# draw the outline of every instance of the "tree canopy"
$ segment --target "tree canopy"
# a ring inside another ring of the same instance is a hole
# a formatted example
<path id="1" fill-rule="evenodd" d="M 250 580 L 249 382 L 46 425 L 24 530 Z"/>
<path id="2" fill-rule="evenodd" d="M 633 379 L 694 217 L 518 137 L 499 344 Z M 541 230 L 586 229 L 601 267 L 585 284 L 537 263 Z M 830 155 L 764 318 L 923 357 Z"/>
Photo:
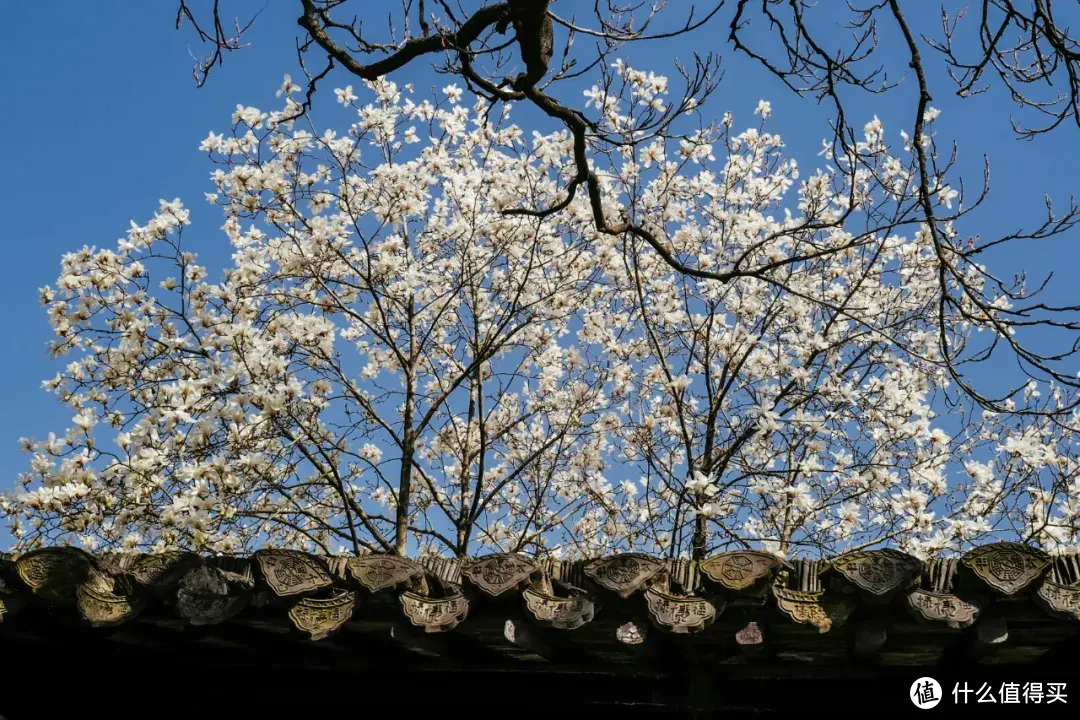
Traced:
<path id="1" fill-rule="evenodd" d="M 374 39 L 340 0 L 300 0 L 299 79 L 286 76 L 272 109 L 238 106 L 227 129 L 210 133 L 200 146 L 215 166 L 209 202 L 221 208 L 233 262 L 219 271 L 202 266 L 187 240 L 189 213 L 180 199 L 166 203 L 111 248 L 86 247 L 64 255 L 60 277 L 41 294 L 55 333 L 52 354 L 73 359 L 48 385 L 75 415 L 67 433 L 24 442 L 32 465 L 2 502 L 21 546 L 73 541 L 89 547 L 172 548 L 235 552 L 270 543 L 318 551 L 475 554 L 481 548 L 574 557 L 630 549 L 698 557 L 724 549 L 759 548 L 789 556 L 889 545 L 920 555 L 956 551 L 993 537 L 1022 538 L 1054 551 L 1078 547 L 1078 308 L 1048 304 L 1022 276 L 984 265 L 985 252 L 1008 243 L 1037 242 L 1073 230 L 1077 208 L 1052 209 L 1032 228 L 987 238 L 964 229 L 988 192 L 965 193 L 952 152 L 937 135 L 923 52 L 952 67 L 961 93 L 974 93 L 991 74 L 1048 125 L 1017 131 L 1037 135 L 1077 118 L 1074 44 L 1044 3 L 984 2 L 978 33 L 981 56 L 960 58 L 958 17 L 945 13 L 941 38 L 916 38 L 897 0 L 850 11 L 848 32 L 829 31 L 803 2 L 720 3 L 674 19 L 666 6 L 594 7 L 588 21 L 556 14 L 554 2 L 406 3 L 384 38 Z M 819 168 L 801 169 L 769 126 L 772 104 L 762 99 L 748 125 L 711 108 L 719 77 L 716 56 L 681 58 L 675 80 L 622 59 L 621 47 L 716 26 L 726 19 L 730 47 L 783 79 L 793 91 L 829 101 L 836 113 Z M 844 91 L 888 93 L 895 86 L 873 67 L 879 23 L 889 22 L 910 59 L 916 99 L 907 129 L 845 111 Z M 203 14 L 181 1 L 178 14 L 211 49 L 195 71 L 200 84 L 258 25 L 227 22 L 218 1 Z M 396 82 L 394 71 L 431 58 L 449 78 L 434 96 Z M 1007 390 L 990 392 L 971 379 L 971 368 L 1004 357 L 1017 361 Z M 331 98 L 352 114 L 346 127 L 324 123 L 315 98 Z M 562 124 L 542 131 L 515 123 L 523 102 Z M 580 108 L 556 100 L 554 88 L 569 78 L 587 82 Z M 1027 89 L 1038 82 L 1063 85 L 1061 98 L 1034 98 Z M 324 87 L 335 66 L 355 76 L 355 85 Z M 747 27 L 766 22 L 772 48 Z"/>

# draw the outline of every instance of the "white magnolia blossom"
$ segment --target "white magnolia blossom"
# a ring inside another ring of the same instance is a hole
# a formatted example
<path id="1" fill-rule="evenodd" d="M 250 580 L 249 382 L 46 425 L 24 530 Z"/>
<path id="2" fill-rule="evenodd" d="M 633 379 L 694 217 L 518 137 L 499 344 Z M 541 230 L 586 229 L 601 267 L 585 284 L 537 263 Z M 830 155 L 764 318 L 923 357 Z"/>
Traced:
<path id="1" fill-rule="evenodd" d="M 530 135 L 479 100 L 471 108 L 453 83 L 427 101 L 386 80 L 334 91 L 356 120 L 341 132 L 318 128 L 290 96 L 299 89 L 286 77 L 277 112 L 238 105 L 230 132 L 210 133 L 200 146 L 217 164 L 208 200 L 222 209 L 233 261 L 222 275 L 203 267 L 187 245 L 188 210 L 176 199 L 109 248 L 86 247 L 64 256 L 60 278 L 40 293 L 56 335 L 52 354 L 75 358 L 44 386 L 72 408 L 72 427 L 63 435 L 22 442 L 32 459 L 18 489 L 1 500 L 22 545 L 74 541 L 90 548 L 183 548 L 234 553 L 268 543 L 332 552 L 382 551 L 474 554 L 485 548 L 575 557 L 619 550 L 705 553 L 753 546 L 788 556 L 891 544 L 917 554 L 959 550 L 991 537 L 1022 537 L 1054 550 L 1076 547 L 1080 499 L 1073 417 L 979 412 L 951 386 L 942 356 L 991 323 L 972 304 L 964 318 L 939 323 L 941 259 L 925 226 L 895 221 L 911 203 L 914 164 L 907 139 L 894 150 L 888 129 L 876 116 L 865 125 L 865 141 L 821 170 L 804 173 L 764 127 L 772 106 L 757 104 L 758 125 L 737 133 L 732 116 L 677 139 L 647 136 L 641 118 L 665 109 L 668 79 L 616 63 L 622 87 L 586 91 L 607 132 L 622 133 L 626 142 L 592 158 L 606 215 L 646 228 L 670 256 L 689 268 L 731 274 L 727 283 L 677 271 L 641 235 L 598 233 L 586 192 L 541 217 L 506 210 L 551 206 L 564 197 L 574 144 L 565 131 Z M 1072 400 L 1057 388 L 1031 385 L 1016 410 L 1064 408 Z M 957 262 L 953 269 L 1001 310 L 977 269 Z M 959 194 L 941 180 L 934 199 L 948 209 Z"/>

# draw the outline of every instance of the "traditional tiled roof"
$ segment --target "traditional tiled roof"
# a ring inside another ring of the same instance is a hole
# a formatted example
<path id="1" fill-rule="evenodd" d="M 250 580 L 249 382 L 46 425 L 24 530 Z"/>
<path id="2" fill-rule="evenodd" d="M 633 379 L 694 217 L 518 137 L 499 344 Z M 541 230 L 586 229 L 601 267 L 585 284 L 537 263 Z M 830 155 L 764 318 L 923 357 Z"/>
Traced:
<path id="1" fill-rule="evenodd" d="M 892 549 L 857 552 L 830 559 L 785 561 L 757 551 L 730 552 L 698 561 L 661 559 L 631 552 L 583 562 L 540 560 L 513 553 L 465 559 L 410 559 L 392 556 L 327 557 L 286 550 L 261 550 L 248 557 L 207 557 L 186 553 L 144 554 L 90 553 L 67 547 L 46 548 L 21 555 L 0 555 L 0 630 L 19 629 L 23 616 L 59 618 L 94 628 L 206 629 L 227 640 L 236 632 L 262 632 L 279 643 L 308 640 L 333 645 L 352 633 L 391 640 L 419 657 L 486 654 L 514 663 L 628 666 L 657 653 L 691 662 L 704 656 L 721 663 L 819 663 L 838 658 L 871 657 L 901 666 L 939 662 L 951 652 L 969 652 L 996 657 L 998 662 L 1023 662 L 1059 651 L 1080 628 L 1080 562 L 1075 555 L 1050 556 L 1033 546 L 1003 542 L 979 547 L 957 558 L 919 559 Z"/>

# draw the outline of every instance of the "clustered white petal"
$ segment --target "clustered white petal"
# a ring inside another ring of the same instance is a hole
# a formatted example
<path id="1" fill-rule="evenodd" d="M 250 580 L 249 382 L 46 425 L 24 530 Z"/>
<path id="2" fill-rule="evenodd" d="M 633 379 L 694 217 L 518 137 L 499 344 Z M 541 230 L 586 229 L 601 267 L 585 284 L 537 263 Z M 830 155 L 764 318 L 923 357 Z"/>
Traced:
<path id="1" fill-rule="evenodd" d="M 190 212 L 174 199 L 108 249 L 88 247 L 65 255 L 56 285 L 40 290 L 55 336 L 51 353 L 75 358 L 45 386 L 72 410 L 67 433 L 20 441 L 32 458 L 18 490 L 0 499 L 23 545 L 70 540 L 88 547 L 239 551 L 269 542 L 333 553 L 337 548 L 475 553 L 478 547 L 580 557 L 627 549 L 686 552 L 694 542 L 713 548 L 751 546 L 782 554 L 891 543 L 916 554 L 959 550 L 1009 527 L 1053 550 L 1075 547 L 1080 497 L 1073 418 L 1051 422 L 1038 415 L 977 413 L 959 400 L 942 363 L 943 353 L 980 327 L 975 308 L 939 335 L 940 259 L 925 227 L 874 226 L 913 194 L 910 140 L 895 155 L 877 116 L 865 124 L 865 139 L 842 153 L 826 145 L 827 167 L 804 175 L 765 126 L 772 105 L 757 103 L 758 126 L 735 132 L 733 117 L 680 138 L 642 135 L 640 118 L 666 111 L 667 79 L 617 63 L 613 69 L 623 85 L 586 90 L 587 102 L 626 143 L 592 158 L 605 211 L 649 229 L 681 264 L 731 276 L 727 282 L 679 273 L 638 236 L 597 233 L 586 192 L 544 218 L 504 211 L 555 205 L 574 171 L 572 138 L 564 131 L 526 134 L 480 99 L 470 108 L 456 84 L 441 88 L 447 102 L 417 102 L 387 79 L 367 84 L 365 105 L 350 85 L 334 93 L 355 119 L 344 133 L 318 129 L 288 96 L 299 89 L 286 76 L 277 112 L 237 105 L 231 132 L 209 134 L 199 147 L 217 164 L 208 201 L 222 208 L 233 261 L 220 277 L 201 266 L 183 236 Z M 1060 388 L 1028 385 L 1018 407 L 1061 407 L 1071 401 Z M 934 199 L 948 209 L 959 193 L 940 181 Z M 981 290 L 978 270 L 957 266 Z M 1007 308 L 985 288 L 988 307 Z"/>

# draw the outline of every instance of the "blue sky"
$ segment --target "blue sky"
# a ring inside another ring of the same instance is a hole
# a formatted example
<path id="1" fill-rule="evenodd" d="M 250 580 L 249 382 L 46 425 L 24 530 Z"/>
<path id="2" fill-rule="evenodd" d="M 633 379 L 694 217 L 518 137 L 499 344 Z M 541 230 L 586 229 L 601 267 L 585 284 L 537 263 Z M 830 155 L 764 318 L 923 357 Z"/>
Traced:
<path id="1" fill-rule="evenodd" d="M 51 333 L 36 289 L 55 281 L 61 254 L 85 245 L 112 245 L 132 220 L 146 221 L 162 198 L 181 197 L 193 210 L 190 238 L 215 276 L 229 255 L 217 211 L 202 201 L 212 166 L 196 147 L 210 130 L 223 131 L 237 102 L 269 108 L 285 71 L 299 77 L 294 51 L 296 2 L 269 2 L 251 35 L 252 47 L 231 56 L 202 89 L 195 87 L 190 52 L 202 53 L 190 31 L 174 31 L 174 2 L 7 0 L 0 4 L 0 60 L 6 69 L 6 111 L 0 115 L 0 129 L 7 142 L 0 191 L 5 259 L 0 294 L 5 331 L 0 334 L 1 390 L 6 411 L 0 414 L 0 488 L 9 488 L 28 460 L 18 449 L 18 437 L 65 431 L 71 414 L 39 385 L 58 370 L 44 352 Z M 1044 192 L 1063 206 L 1080 185 L 1071 161 L 1080 149 L 1080 130 L 1066 125 L 1053 135 L 1028 142 L 1015 140 L 1008 120 L 1013 109 L 999 90 L 964 102 L 957 99 L 945 74 L 937 69 L 929 75 L 936 106 L 944 111 L 938 123 L 939 140 L 959 140 L 965 179 L 978 186 L 983 153 L 989 155 L 994 174 L 991 202 L 962 232 L 991 235 L 1039 220 Z M 692 39 L 637 47 L 627 55 L 632 65 L 675 76 L 672 60 L 690 49 L 721 51 L 726 74 L 707 114 L 734 111 L 737 125 L 748 122 L 759 97 L 772 100 L 774 117 L 769 126 L 781 133 L 805 169 L 817 165 L 820 140 L 827 132 L 825 109 L 794 97 L 776 81 L 726 47 L 726 25 L 716 24 L 699 31 Z M 1006 251 L 993 259 L 993 266 L 1007 276 L 1023 268 L 1036 275 L 1055 268 L 1073 268 L 1080 259 L 1076 232 L 1049 244 Z M 910 128 L 914 88 L 908 83 L 886 96 L 853 96 L 853 118 L 860 124 L 878 114 L 894 141 L 901 126 Z M 399 83 L 416 82 L 417 90 L 450 82 L 418 67 L 394 77 Z M 1075 280 L 1060 276 L 1050 290 L 1052 300 L 1076 302 Z M 893 35 L 885 31 L 883 59 L 902 71 L 903 57 Z M 321 106 L 333 105 L 329 89 L 358 81 L 340 73 L 325 88 Z M 258 9 L 262 3 L 238 2 L 233 6 Z M 555 6 L 564 13 L 572 5 L 564 0 Z M 0 545 L 7 545 L 7 534 L 0 529 Z M 690 3 L 671 2 L 676 11 Z M 567 91 L 567 102 L 581 102 Z"/>

